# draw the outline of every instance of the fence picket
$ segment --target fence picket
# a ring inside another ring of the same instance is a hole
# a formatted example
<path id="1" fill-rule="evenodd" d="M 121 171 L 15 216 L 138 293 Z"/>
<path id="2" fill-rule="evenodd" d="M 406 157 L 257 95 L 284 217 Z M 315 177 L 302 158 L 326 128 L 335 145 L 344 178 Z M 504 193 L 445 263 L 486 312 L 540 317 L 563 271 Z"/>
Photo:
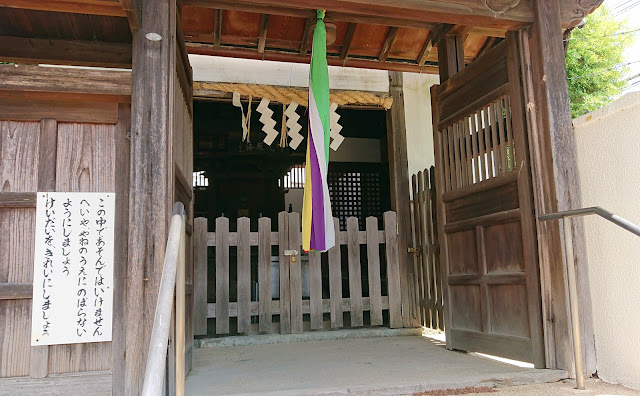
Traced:
<path id="1" fill-rule="evenodd" d="M 398 250 L 397 235 L 397 217 L 395 212 L 389 211 L 384 213 L 384 232 L 386 248 L 387 272 L 389 295 L 389 306 L 390 328 L 398 328 L 402 327 L 401 303 L 400 280 L 400 274 Z"/>
<path id="2" fill-rule="evenodd" d="M 251 314 L 250 308 L 251 296 L 251 268 L 250 237 L 250 219 L 246 217 L 242 217 L 237 220 L 238 243 L 237 252 L 237 291 L 238 313 L 237 325 L 238 333 L 248 333 L 250 330 Z"/>
<path id="3" fill-rule="evenodd" d="M 194 297 L 193 322 L 195 335 L 207 335 L 207 287 L 208 271 L 206 233 L 207 235 L 207 218 L 199 217 L 194 220 L 194 231 L 193 235 L 194 241 Z"/>
<path id="4" fill-rule="evenodd" d="M 339 240 L 340 228 L 338 219 L 334 217 L 334 227 L 336 238 L 336 245 L 328 251 L 329 265 L 329 275 L 330 297 L 330 312 L 331 328 L 338 328 L 343 327 L 343 320 L 342 301 L 343 297 L 342 292 L 342 280 L 341 257 L 341 252 Z"/>
<path id="5" fill-rule="evenodd" d="M 321 253 L 316 251 L 311 251 L 309 254 L 309 277 L 310 299 L 310 309 L 311 329 L 323 329 L 322 297 L 322 280 L 321 257 Z"/>
<path id="6" fill-rule="evenodd" d="M 431 323 L 430 290 L 429 283 L 431 272 L 428 266 L 428 237 L 426 232 L 425 221 L 427 216 L 425 195 L 425 183 L 424 181 L 427 170 L 418 172 L 417 200 L 419 209 L 419 214 L 416 229 L 416 233 L 420 234 L 420 245 L 421 253 L 419 258 L 422 266 L 423 272 L 422 308 L 424 312 L 423 323 L 424 327 L 430 327 Z"/>
<path id="7" fill-rule="evenodd" d="M 349 286 L 350 309 L 351 315 L 351 327 L 363 326 L 363 315 L 362 292 L 361 278 L 360 255 L 360 246 L 358 240 L 358 231 L 359 229 L 357 217 L 349 217 L 347 220 L 347 236 L 348 258 Z"/>
<path id="8" fill-rule="evenodd" d="M 414 262 L 417 269 L 416 275 L 418 286 L 417 284 L 416 299 L 416 305 L 418 320 L 421 325 L 424 325 L 423 295 L 422 272 L 421 258 L 422 234 L 416 225 L 420 224 L 421 207 L 421 203 L 419 199 L 419 185 L 418 180 L 421 176 L 421 171 L 416 175 L 412 175 L 413 212 L 413 222 L 414 226 L 413 231 L 413 245 L 415 249 L 414 258 Z"/>
<path id="9" fill-rule="evenodd" d="M 289 257 L 289 269 L 290 277 L 289 281 L 291 304 L 291 332 L 295 334 L 303 332 L 302 292 L 302 282 L 301 259 L 300 255 L 302 239 L 300 224 L 300 215 L 297 213 L 289 213 L 289 249 L 295 250 L 298 253 Z"/>
<path id="10" fill-rule="evenodd" d="M 382 311 L 381 281 L 380 274 L 380 266 L 378 228 L 378 219 L 375 217 L 368 217 L 366 220 L 367 246 L 368 276 L 370 304 L 370 318 L 371 326 L 378 326 L 383 324 Z"/>
<path id="11" fill-rule="evenodd" d="M 271 280 L 271 218 L 260 218 L 258 221 L 258 260 L 259 304 L 259 331 L 270 332 L 272 328 L 271 299 L 272 301 Z"/>
<path id="12" fill-rule="evenodd" d="M 216 303 L 220 313 L 216 318 L 216 334 L 224 334 L 229 333 L 229 245 L 228 241 L 229 225 L 229 219 L 224 217 L 216 218 Z"/>
<path id="13" fill-rule="evenodd" d="M 287 334 L 291 333 L 291 315 L 290 282 L 290 264 L 289 257 L 284 255 L 285 251 L 289 249 L 288 245 L 289 235 L 289 220 L 287 212 L 282 211 L 278 215 L 279 254 L 279 285 L 280 295 L 279 297 L 280 311 L 279 315 L 280 319 L 280 334 Z"/>

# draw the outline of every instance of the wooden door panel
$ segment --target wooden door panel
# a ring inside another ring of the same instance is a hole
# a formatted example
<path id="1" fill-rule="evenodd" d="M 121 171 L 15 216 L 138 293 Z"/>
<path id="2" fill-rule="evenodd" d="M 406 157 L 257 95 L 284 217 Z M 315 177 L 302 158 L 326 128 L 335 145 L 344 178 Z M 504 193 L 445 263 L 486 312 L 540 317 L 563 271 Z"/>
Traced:
<path id="1" fill-rule="evenodd" d="M 533 225 L 532 195 L 527 150 L 527 143 L 520 89 L 518 58 L 506 56 L 514 51 L 515 39 L 511 36 L 486 55 L 432 91 L 436 153 L 438 226 L 445 283 L 447 347 L 454 349 L 482 352 L 535 363 L 538 368 L 544 366 L 544 353 L 541 331 L 541 303 L 538 276 L 537 241 Z"/>

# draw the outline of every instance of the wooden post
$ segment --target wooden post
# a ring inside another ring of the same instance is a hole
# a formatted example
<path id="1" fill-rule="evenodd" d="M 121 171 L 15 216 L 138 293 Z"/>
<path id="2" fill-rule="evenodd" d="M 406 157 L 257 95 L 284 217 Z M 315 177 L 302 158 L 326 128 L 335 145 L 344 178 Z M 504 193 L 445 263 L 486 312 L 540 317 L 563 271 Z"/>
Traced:
<path id="1" fill-rule="evenodd" d="M 407 147 L 403 90 L 403 78 L 401 72 L 389 71 L 390 91 L 393 101 L 391 109 L 387 114 L 387 132 L 392 210 L 396 211 L 398 222 L 398 251 L 402 297 L 402 322 L 404 327 L 411 327 L 418 324 L 411 317 L 409 283 L 410 275 L 413 271 L 413 266 L 407 253 L 408 242 L 411 238 L 411 217 L 410 204 Z"/>
<path id="2" fill-rule="evenodd" d="M 528 31 L 523 31 L 520 36 L 521 56 L 523 63 L 525 94 L 535 209 L 537 215 L 581 207 L 579 181 L 576 166 L 575 142 L 570 112 L 560 17 L 560 2 L 556 0 L 534 0 L 533 5 L 535 21 Z M 541 276 L 543 314 L 547 367 L 571 370 L 574 366 L 569 321 L 569 312 L 566 275 L 563 269 L 563 240 L 557 222 L 537 222 Z M 580 307 L 582 343 L 584 350 L 584 369 L 587 375 L 595 372 L 595 349 L 587 272 L 586 253 L 581 221 L 574 221 L 573 226 L 574 251 Z"/>
<path id="3" fill-rule="evenodd" d="M 440 81 L 442 83 L 447 80 L 452 76 L 460 71 L 464 68 L 464 43 L 460 35 L 446 34 L 437 44 Z"/>
<path id="4" fill-rule="evenodd" d="M 125 394 L 136 394 L 140 392 L 146 357 L 153 321 L 163 264 L 166 241 L 171 212 L 173 195 L 172 120 L 173 96 L 176 50 L 175 46 L 176 0 L 140 0 L 141 22 L 140 30 L 133 36 L 132 75 L 132 103 L 130 171 L 128 263 L 127 274 Z"/>
<path id="5" fill-rule="evenodd" d="M 199 217 L 194 220 L 194 231 L 193 235 L 194 239 L 194 307 L 193 313 L 194 335 L 207 335 L 207 325 L 208 307 L 207 295 L 208 263 L 207 254 L 208 249 L 207 242 L 207 234 L 208 222 L 207 218 Z"/>

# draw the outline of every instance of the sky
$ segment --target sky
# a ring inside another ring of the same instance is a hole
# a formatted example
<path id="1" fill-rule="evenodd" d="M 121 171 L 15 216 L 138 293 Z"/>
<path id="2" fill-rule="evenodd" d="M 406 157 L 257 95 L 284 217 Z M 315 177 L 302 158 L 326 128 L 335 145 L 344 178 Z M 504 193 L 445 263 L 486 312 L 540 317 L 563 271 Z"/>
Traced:
<path id="1" fill-rule="evenodd" d="M 631 30 L 640 29 L 640 0 L 605 0 L 604 4 L 612 11 L 614 16 L 627 19 L 628 29 L 624 30 Z M 624 93 L 635 91 L 640 91 L 640 31 L 633 33 L 636 38 L 635 43 L 625 53 L 626 62 L 636 62 L 628 66 L 630 69 L 629 76 L 638 76 L 629 80 L 629 84 Z"/>

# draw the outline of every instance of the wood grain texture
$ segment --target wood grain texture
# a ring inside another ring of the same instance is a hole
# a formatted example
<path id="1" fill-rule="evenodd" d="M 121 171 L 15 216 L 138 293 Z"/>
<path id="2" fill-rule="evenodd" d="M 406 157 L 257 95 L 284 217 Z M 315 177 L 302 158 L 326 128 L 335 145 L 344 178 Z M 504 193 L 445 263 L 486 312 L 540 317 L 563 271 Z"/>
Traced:
<path id="1" fill-rule="evenodd" d="M 33 283 L 0 283 L 0 300 L 31 299 L 33 294 Z"/>
<path id="2" fill-rule="evenodd" d="M 311 251 L 309 254 L 309 277 L 310 299 L 310 309 L 311 329 L 316 330 L 323 328 L 322 301 L 322 278 L 321 257 L 321 253 L 316 251 Z"/>
<path id="3" fill-rule="evenodd" d="M 20 121 L 39 121 L 45 118 L 50 118 L 55 119 L 61 122 L 98 123 L 115 124 L 118 120 L 118 104 L 107 102 L 94 102 L 90 103 L 75 100 L 63 101 L 24 99 L 18 98 L 16 99 L 0 96 L 0 119 Z"/>
<path id="4" fill-rule="evenodd" d="M 229 219 L 224 217 L 220 217 L 216 219 L 216 236 L 217 240 L 216 247 L 216 303 L 220 308 L 221 315 L 216 318 L 216 334 L 224 334 L 229 333 L 229 317 L 223 314 L 228 311 L 229 297 L 229 248 L 228 241 Z"/>
<path id="5" fill-rule="evenodd" d="M 388 211 L 384 213 L 384 225 L 385 245 L 387 265 L 387 278 L 389 294 L 389 306 L 390 328 L 398 328 L 403 327 L 402 318 L 402 304 L 400 292 L 401 283 L 400 282 L 400 274 L 398 254 L 397 216 L 395 212 Z"/>
<path id="6" fill-rule="evenodd" d="M 271 218 L 260 218 L 258 221 L 258 233 L 259 237 L 258 254 L 258 273 L 259 295 L 259 327 L 260 331 L 268 332 L 271 331 L 272 325 L 271 302 L 272 297 L 271 284 L 271 243 L 270 239 L 271 231 Z"/>
<path id="7" fill-rule="evenodd" d="M 356 217 L 349 217 L 347 220 L 348 273 L 349 277 L 349 297 L 351 301 L 351 327 L 356 327 L 363 326 L 362 293 L 361 265 L 360 260 L 360 246 L 357 240 L 358 220 Z"/>
<path id="8" fill-rule="evenodd" d="M 301 248 L 302 242 L 302 235 L 300 225 L 300 215 L 294 212 L 288 214 L 289 218 L 289 248 L 298 252 L 295 256 L 290 256 L 290 285 L 291 307 L 291 332 L 294 334 L 303 332 L 302 292 Z"/>
<path id="9" fill-rule="evenodd" d="M 340 243 L 335 243 L 337 244 L 328 251 L 329 271 L 330 307 L 331 305 L 330 316 L 331 328 L 339 328 L 343 326 L 343 315 L 341 307 L 343 298 L 342 283 L 342 271 L 341 258 Z M 337 236 L 340 231 L 339 222 L 338 218 L 334 218 L 334 229 Z"/>
<path id="10" fill-rule="evenodd" d="M 285 250 L 289 249 L 289 220 L 288 215 L 285 211 L 278 213 L 278 233 L 279 239 L 278 243 L 279 249 L 279 268 L 280 302 L 280 330 L 281 334 L 287 334 L 291 332 L 291 314 L 290 275 L 290 262 L 289 257 L 284 254 Z"/>
<path id="11" fill-rule="evenodd" d="M 37 195 L 35 192 L 31 193 L 13 192 L 2 192 L 0 195 L 0 208 L 35 208 L 37 201 Z"/>
<path id="12" fill-rule="evenodd" d="M 206 218 L 201 217 L 194 219 L 194 281 L 194 309 L 193 314 L 194 330 L 194 334 L 199 335 L 207 335 L 207 321 L 206 312 L 207 302 L 208 258 L 208 248 L 206 242 L 206 236 L 208 224 Z"/>
<path id="13" fill-rule="evenodd" d="M 250 219 L 246 217 L 238 218 L 237 225 L 239 240 L 239 244 L 237 252 L 237 286 L 238 318 L 237 327 L 239 333 L 246 333 L 250 331 L 251 317 L 250 313 L 251 291 L 251 254 L 249 242 L 250 223 Z M 206 321 L 206 305 L 204 311 L 199 313 L 204 315 Z"/>
<path id="14" fill-rule="evenodd" d="M 380 256 L 379 245 L 381 241 L 378 240 L 378 221 L 376 217 L 368 217 L 366 220 L 367 242 L 368 285 L 369 287 L 370 309 L 370 322 L 371 326 L 378 326 L 383 324 L 381 300 Z"/>

